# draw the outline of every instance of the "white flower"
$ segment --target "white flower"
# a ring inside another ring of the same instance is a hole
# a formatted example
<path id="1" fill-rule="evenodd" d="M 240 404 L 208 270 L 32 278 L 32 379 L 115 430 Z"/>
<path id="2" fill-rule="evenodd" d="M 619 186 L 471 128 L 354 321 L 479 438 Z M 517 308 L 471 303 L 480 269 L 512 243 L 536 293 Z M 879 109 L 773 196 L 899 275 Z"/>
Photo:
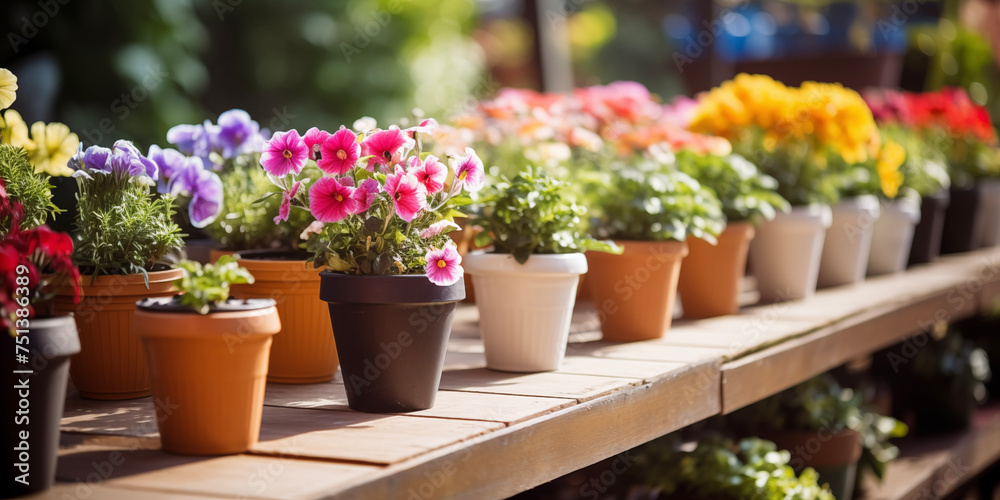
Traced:
<path id="1" fill-rule="evenodd" d="M 358 132 L 366 133 L 376 129 L 377 123 L 375 119 L 369 116 L 365 116 L 358 119 L 353 123 L 353 129 Z"/>

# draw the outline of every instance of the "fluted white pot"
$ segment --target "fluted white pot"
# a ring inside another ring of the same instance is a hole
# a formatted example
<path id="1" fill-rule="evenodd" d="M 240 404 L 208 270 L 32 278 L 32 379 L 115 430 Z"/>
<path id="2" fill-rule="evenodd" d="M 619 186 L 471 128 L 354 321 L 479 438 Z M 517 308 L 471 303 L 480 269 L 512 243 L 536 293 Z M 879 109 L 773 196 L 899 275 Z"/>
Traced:
<path id="1" fill-rule="evenodd" d="M 519 264 L 510 254 L 493 254 L 474 252 L 466 255 L 463 260 L 465 271 L 471 275 L 475 287 L 480 319 L 480 330 L 485 349 L 487 367 L 496 370 L 516 372 L 538 372 L 558 369 L 564 357 L 580 275 L 587 273 L 587 261 L 582 253 L 551 255 L 533 255 L 523 264 Z"/>
<path id="2" fill-rule="evenodd" d="M 900 198 L 883 204 L 881 214 L 874 224 L 867 270 L 869 276 L 901 272 L 905 269 L 913 241 L 915 226 L 920 222 L 921 214 L 920 199 Z"/>
<path id="3" fill-rule="evenodd" d="M 979 212 L 976 217 L 978 226 L 976 234 L 980 235 L 978 244 L 982 247 L 991 247 L 1000 245 L 1000 179 L 987 179 L 980 182 L 980 203 Z"/>
<path id="4" fill-rule="evenodd" d="M 790 213 L 779 213 L 774 220 L 762 223 L 756 228 L 756 237 L 751 242 L 749 258 L 753 273 L 756 278 L 762 303 L 805 298 L 815 293 L 822 249 L 826 231 L 832 223 L 831 208 L 827 205 L 794 206 Z"/>
<path id="5" fill-rule="evenodd" d="M 879 199 L 871 194 L 844 199 L 832 208 L 832 225 L 827 231 L 823 249 L 818 282 L 819 288 L 857 283 L 863 281 L 866 273 L 874 225 L 880 213 Z"/>

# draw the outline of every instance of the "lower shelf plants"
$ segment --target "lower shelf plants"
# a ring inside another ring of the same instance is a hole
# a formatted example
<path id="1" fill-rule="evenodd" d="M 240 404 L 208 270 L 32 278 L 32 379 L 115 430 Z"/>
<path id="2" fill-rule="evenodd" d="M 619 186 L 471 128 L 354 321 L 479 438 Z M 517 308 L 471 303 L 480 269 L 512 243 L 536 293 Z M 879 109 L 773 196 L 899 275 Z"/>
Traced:
<path id="1" fill-rule="evenodd" d="M 480 329 L 484 344 L 488 368 L 516 372 L 550 371 L 558 369 L 564 357 L 580 276 L 588 271 L 583 250 L 621 252 L 615 246 L 580 234 L 581 217 L 586 210 L 566 198 L 564 183 L 530 167 L 510 180 L 504 178 L 480 199 L 484 213 L 474 221 L 482 230 L 476 237 L 477 246 L 492 244 L 492 251 L 467 254 L 464 259 L 466 271 L 471 274 L 478 294 L 477 304 L 480 315 Z"/>
<path id="2" fill-rule="evenodd" d="M 269 351 L 273 335 L 281 329 L 274 299 L 232 299 L 229 292 L 232 284 L 253 282 L 253 278 L 232 256 L 222 256 L 215 265 L 184 261 L 177 265 L 184 274 L 174 285 L 181 293 L 171 298 L 152 298 L 139 301 L 134 315 L 133 334 L 141 340 L 150 366 L 154 400 L 174 402 L 170 407 L 155 405 L 163 449 L 170 452 L 195 455 L 220 455 L 247 451 L 257 442 L 259 435 Z"/>
<path id="3" fill-rule="evenodd" d="M 757 438 L 747 438 L 736 442 L 718 437 L 703 438 L 693 449 L 667 437 L 638 448 L 634 473 L 639 488 L 646 494 L 629 496 L 630 498 L 712 500 L 762 499 L 771 500 L 835 500 L 834 495 L 820 483 L 817 473 L 809 467 L 797 474 L 792 465 L 792 453 L 780 449 L 772 442 Z"/>

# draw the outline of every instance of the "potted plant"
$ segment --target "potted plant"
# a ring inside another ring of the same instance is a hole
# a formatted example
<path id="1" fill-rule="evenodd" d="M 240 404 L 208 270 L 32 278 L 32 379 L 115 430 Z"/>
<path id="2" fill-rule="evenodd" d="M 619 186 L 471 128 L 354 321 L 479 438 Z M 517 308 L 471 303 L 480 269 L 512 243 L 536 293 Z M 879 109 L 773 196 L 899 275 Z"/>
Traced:
<path id="1" fill-rule="evenodd" d="M 160 405 L 155 405 L 162 449 L 169 452 L 193 455 L 220 455 L 249 451 L 258 440 L 261 422 L 265 384 L 271 339 L 281 328 L 274 300 L 268 299 L 235 299 L 230 297 L 230 285 L 240 283 L 253 283 L 253 276 L 238 264 L 238 258 L 224 255 L 213 265 L 184 260 L 176 265 L 184 275 L 173 284 L 180 294 L 170 298 L 154 298 L 139 300 L 134 316 L 132 334 L 141 340 L 150 368 L 154 400 L 173 402 L 169 415 L 163 413 Z"/>
<path id="2" fill-rule="evenodd" d="M 767 76 L 741 74 L 704 95 L 700 100 L 689 126 L 693 131 L 720 135 L 732 141 L 734 151 L 744 156 L 778 181 L 777 192 L 792 204 L 792 210 L 758 226 L 756 236 L 751 245 L 749 259 L 762 301 L 768 302 L 809 297 L 815 292 L 826 231 L 832 224 L 831 204 L 838 202 L 843 175 L 826 165 L 830 157 L 851 165 L 867 161 L 869 148 L 878 141 L 877 130 L 870 111 L 858 94 L 837 84 L 806 82 L 800 87 L 788 87 Z"/>
<path id="3" fill-rule="evenodd" d="M 794 460 L 790 453 L 769 441 L 757 438 L 746 438 L 737 442 L 716 436 L 699 439 L 694 449 L 668 437 L 648 443 L 633 452 L 636 456 L 634 468 L 628 472 L 634 483 L 635 494 L 627 498 L 714 500 L 760 499 L 779 500 L 833 500 L 837 498 L 821 480 L 813 469 L 807 468 L 797 473 L 790 464 Z"/>
<path id="4" fill-rule="evenodd" d="M 56 468 L 60 426 L 68 379 L 69 357 L 81 350 L 75 324 L 70 315 L 56 315 L 51 307 L 52 292 L 64 285 L 79 294 L 79 274 L 71 259 L 73 246 L 70 236 L 37 225 L 37 214 L 50 210 L 47 191 L 31 190 L 31 196 L 16 201 L 4 187 L 9 175 L 16 170 L 22 179 L 33 174 L 24 151 L 4 143 L 0 148 L 0 221 L 3 227 L 0 239 L 0 344 L 11 360 L 0 378 L 4 391 L 0 404 L 0 410 L 11 416 L 1 440 L 3 455 L 12 468 L 4 482 L 4 496 L 19 496 L 42 491 L 53 485 Z"/>
<path id="5" fill-rule="evenodd" d="M 810 466 L 818 471 L 820 481 L 829 483 L 835 498 L 849 500 L 853 491 L 859 461 L 867 447 L 866 463 L 884 469 L 884 461 L 896 458 L 892 452 L 885 452 L 887 438 L 872 435 L 871 425 L 892 426 L 887 435 L 905 434 L 906 427 L 887 417 L 868 415 L 862 408 L 861 394 L 849 388 L 842 388 L 830 374 L 824 374 L 734 413 L 731 418 L 736 428 L 745 434 L 759 435 L 774 442 L 780 449 L 791 451 L 791 465 L 798 470 Z"/>
<path id="6" fill-rule="evenodd" d="M 71 162 L 79 187 L 78 209 L 73 236 L 75 244 L 74 259 L 83 277 L 81 301 L 75 304 L 73 291 L 63 288 L 54 300 L 57 311 L 74 313 L 80 338 L 81 352 L 74 357 L 70 370 L 73 383 L 83 397 L 95 399 L 129 399 L 150 395 L 148 369 L 139 342 L 129 334 L 136 300 L 148 297 L 173 296 L 173 281 L 181 276 L 181 270 L 170 268 L 169 255 L 180 251 L 182 243 L 179 227 L 173 222 L 173 199 L 169 194 L 159 195 L 152 190 L 158 176 L 157 164 L 140 154 L 131 143 L 120 139 L 111 149 L 95 146 L 79 152 Z"/>
<path id="7" fill-rule="evenodd" d="M 681 267 L 678 287 L 684 316 L 691 318 L 705 318 L 738 313 L 739 297 L 746 268 L 747 254 L 757 224 L 772 220 L 779 214 L 790 210 L 789 203 L 773 190 L 778 186 L 774 179 L 761 173 L 754 165 L 739 155 L 722 156 L 696 153 L 686 150 L 677 153 L 675 163 L 680 170 L 690 175 L 715 193 L 721 202 L 727 223 L 716 244 L 697 238 L 688 238 L 689 253 Z"/>
<path id="8" fill-rule="evenodd" d="M 483 229 L 476 237 L 478 245 L 492 245 L 492 251 L 468 253 L 463 260 L 466 272 L 471 275 L 479 294 L 480 331 L 485 348 L 487 368 L 518 373 L 557 370 L 564 357 L 580 274 L 587 273 L 587 260 L 582 252 L 586 250 L 615 252 L 613 246 L 580 234 L 579 230 L 585 209 L 567 199 L 564 184 L 539 170 L 529 168 L 510 180 L 505 177 L 477 201 L 484 209 L 472 222 Z"/>
<path id="9" fill-rule="evenodd" d="M 308 253 L 299 248 L 303 233 L 314 220 L 306 210 L 282 210 L 282 197 L 259 163 L 265 142 L 259 126 L 244 110 L 234 109 L 221 113 L 216 124 L 178 125 L 169 130 L 166 138 L 179 149 L 150 149 L 150 156 L 162 161 L 161 167 L 171 173 L 162 189 L 182 195 L 205 187 L 207 183 L 196 179 L 206 175 L 197 171 L 207 164 L 210 174 L 219 178 L 217 217 L 200 219 L 193 210 L 189 218 L 215 243 L 207 258 L 212 261 L 225 254 L 240 254 L 242 266 L 256 277 L 254 284 L 235 284 L 231 290 L 241 298 L 275 298 L 283 331 L 272 340 L 268 380 L 273 382 L 299 384 L 332 381 L 338 365 L 336 346 L 330 331 L 329 315 L 326 305 L 318 297 L 320 283 L 319 270 L 307 264 Z M 304 174 L 313 182 L 321 176 L 316 161 L 323 163 L 322 146 L 332 135 L 313 128 L 306 135 L 309 159 Z"/>
<path id="10" fill-rule="evenodd" d="M 433 155 L 422 155 L 422 137 L 433 125 L 433 120 L 427 120 L 406 131 L 395 126 L 358 133 L 342 126 L 321 149 L 325 175 L 309 186 L 300 175 L 309 157 L 308 143 L 294 130 L 276 133 L 265 147 L 260 160 L 274 182 L 282 189 L 282 210 L 306 208 L 319 223 L 309 231 L 307 245 L 314 266 L 328 269 L 321 274 L 320 299 L 329 303 L 329 310 L 350 408 L 360 411 L 381 412 L 411 411 L 430 408 L 435 399 L 456 304 L 465 297 L 461 259 L 444 228 L 453 226 L 458 206 L 472 202 L 462 191 L 477 192 L 484 186 L 483 164 L 472 149 L 450 160 L 450 167 Z"/>
<path id="11" fill-rule="evenodd" d="M 591 221 L 591 233 L 600 239 L 610 239 L 623 248 L 623 253 L 587 252 L 591 296 L 598 310 L 604 340 L 613 341 L 635 341 L 662 337 L 671 324 L 682 260 L 688 253 L 687 238 L 691 236 L 713 242 L 725 225 L 721 204 L 714 193 L 670 164 L 664 164 L 661 158 L 650 157 L 611 165 L 611 169 L 590 172 L 582 177 L 589 195 L 588 205 L 595 211 Z"/>

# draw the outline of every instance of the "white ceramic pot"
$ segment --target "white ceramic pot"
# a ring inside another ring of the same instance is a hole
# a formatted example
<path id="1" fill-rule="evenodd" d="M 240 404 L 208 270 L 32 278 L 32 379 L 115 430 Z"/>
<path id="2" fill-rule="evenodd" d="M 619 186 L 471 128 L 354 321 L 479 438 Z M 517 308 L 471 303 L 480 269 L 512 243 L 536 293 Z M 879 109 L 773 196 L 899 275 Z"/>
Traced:
<path id="1" fill-rule="evenodd" d="M 879 199 L 871 194 L 842 200 L 832 208 L 832 225 L 827 231 L 823 249 L 818 282 L 818 287 L 822 288 L 857 283 L 863 281 L 866 273 L 874 225 L 880 214 Z"/>
<path id="2" fill-rule="evenodd" d="M 491 254 L 474 252 L 466 255 L 463 260 L 464 270 L 472 276 L 480 317 L 480 331 L 484 343 L 487 365 L 490 369 L 515 372 L 538 372 L 558 369 L 564 357 L 580 275 L 587 273 L 587 261 L 583 253 L 551 255 L 533 255 L 523 264 L 519 264 L 510 254 Z"/>
<path id="3" fill-rule="evenodd" d="M 805 298 L 814 295 L 825 235 L 832 222 L 831 208 L 827 205 L 794 206 L 789 214 L 779 213 L 774 220 L 762 223 L 757 227 L 756 236 L 751 242 L 749 258 L 753 274 L 757 278 L 758 288 L 762 302 L 772 302 Z"/>
<path id="4" fill-rule="evenodd" d="M 980 182 L 980 205 L 977 217 L 977 227 L 976 232 L 979 236 L 978 245 L 982 247 L 991 247 L 1000 245 L 1000 179 L 988 179 Z"/>
<path id="5" fill-rule="evenodd" d="M 874 224 L 867 270 L 869 276 L 902 272 L 906 267 L 913 240 L 915 226 L 920 222 L 921 214 L 921 208 L 919 199 L 905 198 L 901 198 L 885 203 L 881 209 L 881 214 Z"/>

